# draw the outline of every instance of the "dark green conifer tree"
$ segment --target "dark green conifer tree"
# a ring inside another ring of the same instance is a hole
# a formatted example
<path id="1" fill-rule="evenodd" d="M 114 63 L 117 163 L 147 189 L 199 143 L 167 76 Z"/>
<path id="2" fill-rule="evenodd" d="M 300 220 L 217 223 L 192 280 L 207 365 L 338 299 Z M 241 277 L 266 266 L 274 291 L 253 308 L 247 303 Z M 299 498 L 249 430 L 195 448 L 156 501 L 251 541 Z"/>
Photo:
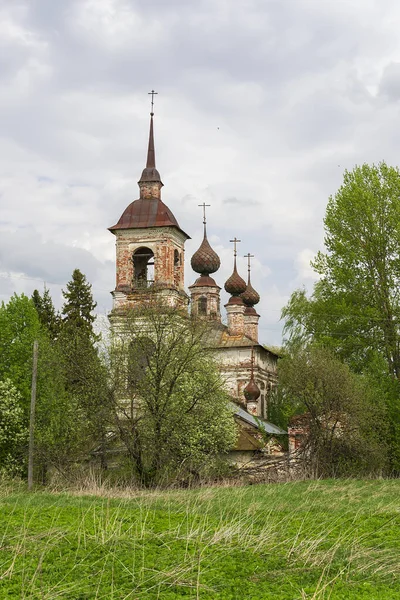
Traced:
<path id="1" fill-rule="evenodd" d="M 71 281 L 67 282 L 66 290 L 62 291 L 65 301 L 62 310 L 63 328 L 68 327 L 76 332 L 79 332 L 86 336 L 93 342 L 97 339 L 93 329 L 93 324 L 95 320 L 95 316 L 93 312 L 97 305 L 92 296 L 91 284 L 87 282 L 86 277 L 79 269 L 74 269 Z"/>
<path id="2" fill-rule="evenodd" d="M 39 317 L 40 322 L 47 330 L 52 340 L 56 340 L 58 336 L 60 328 L 60 316 L 56 311 L 49 291 L 46 287 L 42 296 L 39 291 L 35 289 L 31 297 Z"/>
<path id="3" fill-rule="evenodd" d="M 80 419 L 83 415 L 87 425 L 87 450 L 90 451 L 96 443 L 102 443 L 105 438 L 107 427 L 107 393 L 106 370 L 100 358 L 96 343 L 100 340 L 100 336 L 96 335 L 94 329 L 95 316 L 93 312 L 97 304 L 93 298 L 90 284 L 83 273 L 79 269 L 75 269 L 63 293 L 65 300 L 62 310 L 62 317 L 59 341 L 63 358 L 67 389 L 80 408 Z M 101 454 L 102 466 L 105 466 L 105 455 Z"/>

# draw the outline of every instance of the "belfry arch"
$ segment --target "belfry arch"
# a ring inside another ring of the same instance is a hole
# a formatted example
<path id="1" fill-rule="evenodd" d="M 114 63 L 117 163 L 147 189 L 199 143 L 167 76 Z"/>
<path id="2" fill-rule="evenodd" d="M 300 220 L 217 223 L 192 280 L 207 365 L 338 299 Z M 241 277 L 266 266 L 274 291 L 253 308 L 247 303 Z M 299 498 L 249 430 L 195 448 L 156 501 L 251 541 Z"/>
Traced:
<path id="1" fill-rule="evenodd" d="M 132 282 L 133 288 L 147 288 L 152 286 L 154 282 L 154 253 L 149 247 L 141 247 L 134 251 L 132 256 L 133 266 L 133 280 Z"/>

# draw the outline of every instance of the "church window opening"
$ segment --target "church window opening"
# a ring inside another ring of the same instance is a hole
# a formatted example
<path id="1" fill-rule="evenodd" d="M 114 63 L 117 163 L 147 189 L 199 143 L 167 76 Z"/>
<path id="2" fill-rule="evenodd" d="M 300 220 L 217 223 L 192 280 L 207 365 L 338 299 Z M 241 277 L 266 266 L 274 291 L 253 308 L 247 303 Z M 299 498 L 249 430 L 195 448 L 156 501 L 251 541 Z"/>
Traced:
<path id="1" fill-rule="evenodd" d="M 179 253 L 177 249 L 175 249 L 174 252 L 174 265 L 175 267 L 180 266 L 180 258 Z"/>
<path id="2" fill-rule="evenodd" d="M 207 298 L 205 297 L 200 297 L 198 301 L 198 314 L 201 315 L 206 315 L 207 313 Z"/>
<path id="3" fill-rule="evenodd" d="M 150 287 L 154 282 L 154 253 L 149 248 L 143 247 L 138 249 L 134 252 L 132 257 L 133 263 L 133 287 Z"/>
<path id="4" fill-rule="evenodd" d="M 128 389 L 137 391 L 143 383 L 146 373 L 148 367 L 155 351 L 155 345 L 153 341 L 146 337 L 139 337 L 129 343 L 128 358 L 128 378 L 127 376 Z"/>

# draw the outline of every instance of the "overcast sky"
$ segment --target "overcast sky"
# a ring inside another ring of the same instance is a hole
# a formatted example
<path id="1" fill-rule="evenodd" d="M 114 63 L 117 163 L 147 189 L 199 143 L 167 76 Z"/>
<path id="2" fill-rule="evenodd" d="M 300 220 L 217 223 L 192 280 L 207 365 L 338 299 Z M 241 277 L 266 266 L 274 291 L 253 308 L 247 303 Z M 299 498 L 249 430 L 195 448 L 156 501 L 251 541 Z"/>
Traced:
<path id="1" fill-rule="evenodd" d="M 281 338 L 280 312 L 293 290 L 304 285 L 310 290 L 315 279 L 308 262 L 323 245 L 323 218 L 327 200 L 341 184 L 344 169 L 365 162 L 399 163 L 400 53 L 400 4 L 395 0 L 67 0 L 0 0 L 0 299 L 6 302 L 12 293 L 30 293 L 46 283 L 58 308 L 62 302 L 61 291 L 75 267 L 81 269 L 91 283 L 100 314 L 109 313 L 115 278 L 115 237 L 106 230 L 118 220 L 125 207 L 138 196 L 137 182 L 145 162 L 149 120 L 149 90 L 157 90 L 155 110 L 156 162 L 164 183 L 163 200 L 174 213 L 182 229 L 193 238 L 186 244 L 186 286 L 194 282 L 196 275 L 190 270 L 190 257 L 201 242 L 202 228 L 201 202 L 208 203 L 208 236 L 223 265 L 214 277 L 221 287 L 232 270 L 232 237 L 239 237 L 240 274 L 246 276 L 245 253 L 254 253 L 253 284 L 260 294 L 261 342 L 279 345 Z"/>

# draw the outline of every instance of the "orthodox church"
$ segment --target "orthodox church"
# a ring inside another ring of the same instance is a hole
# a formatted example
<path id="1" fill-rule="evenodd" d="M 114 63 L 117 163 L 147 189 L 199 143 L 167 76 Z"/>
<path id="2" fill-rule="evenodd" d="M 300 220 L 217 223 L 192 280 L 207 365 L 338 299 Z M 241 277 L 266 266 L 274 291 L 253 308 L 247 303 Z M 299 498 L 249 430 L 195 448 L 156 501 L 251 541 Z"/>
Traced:
<path id="1" fill-rule="evenodd" d="M 147 161 L 138 183 L 141 197 L 127 206 L 117 223 L 108 229 L 116 237 L 116 287 L 112 292 L 113 306 L 110 316 L 111 328 L 119 330 L 125 311 L 143 305 L 154 293 L 160 302 L 208 320 L 212 324 L 209 344 L 214 350 L 218 364 L 235 407 L 235 417 L 240 425 L 240 433 L 237 451 L 257 450 L 260 446 L 260 431 L 269 435 L 281 435 L 287 432 L 266 421 L 268 398 L 277 382 L 277 355 L 258 342 L 258 328 L 259 316 L 255 308 L 261 298 L 251 285 L 250 253 L 248 257 L 248 283 L 238 274 L 236 260 L 236 237 L 234 241 L 233 272 L 223 286 L 231 297 L 226 305 L 227 324 L 222 324 L 220 302 L 220 287 L 212 276 L 220 268 L 220 258 L 210 246 L 207 235 L 204 203 L 204 236 L 201 245 L 191 258 L 191 266 L 197 277 L 187 293 L 184 285 L 185 242 L 190 238 L 180 227 L 177 220 L 171 211 L 161 200 L 162 183 L 155 159 L 153 112 L 151 111 Z"/>

